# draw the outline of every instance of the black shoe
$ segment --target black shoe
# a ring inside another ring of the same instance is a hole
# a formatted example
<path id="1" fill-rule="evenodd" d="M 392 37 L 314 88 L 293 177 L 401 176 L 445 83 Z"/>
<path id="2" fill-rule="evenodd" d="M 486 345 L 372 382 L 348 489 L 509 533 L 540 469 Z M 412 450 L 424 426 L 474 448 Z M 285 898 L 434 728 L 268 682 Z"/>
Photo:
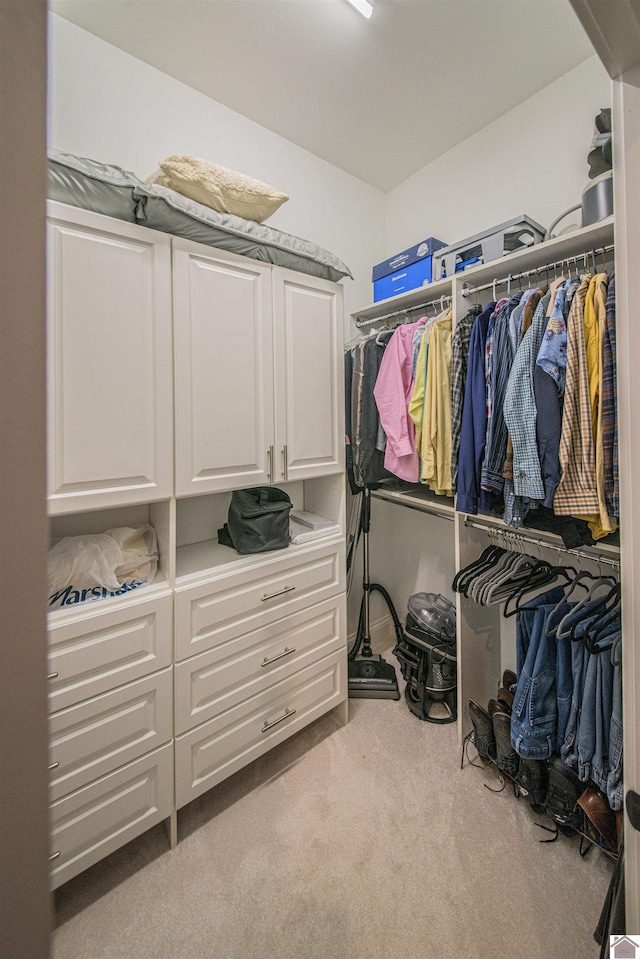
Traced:
<path id="1" fill-rule="evenodd" d="M 521 758 L 516 781 L 521 794 L 526 797 L 533 811 L 539 815 L 544 813 L 548 787 L 548 765 L 546 760 L 528 759 Z"/>
<path id="2" fill-rule="evenodd" d="M 514 696 L 508 687 L 502 686 L 498 689 L 497 700 L 502 706 L 502 711 L 506 712 L 510 715 L 512 711 Z"/>
<path id="3" fill-rule="evenodd" d="M 503 672 L 502 681 L 501 685 L 507 689 L 517 684 L 517 677 L 516 673 L 508 669 Z"/>
<path id="4" fill-rule="evenodd" d="M 494 734 L 496 743 L 497 766 L 506 778 L 514 782 L 517 775 L 520 758 L 511 745 L 510 734 L 511 716 L 503 711 L 495 711 L 492 718 Z"/>
<path id="5" fill-rule="evenodd" d="M 552 756 L 548 764 L 548 791 L 545 806 L 545 813 L 552 818 L 564 835 L 570 836 L 580 829 L 582 822 L 581 810 L 577 805 L 577 800 L 584 791 L 586 787 L 573 770 L 562 762 L 559 756 Z"/>
<path id="6" fill-rule="evenodd" d="M 474 728 L 473 731 L 472 740 L 480 758 L 486 764 L 496 761 L 496 744 L 492 720 L 488 712 L 474 701 L 470 699 L 469 704 L 469 714 Z"/>

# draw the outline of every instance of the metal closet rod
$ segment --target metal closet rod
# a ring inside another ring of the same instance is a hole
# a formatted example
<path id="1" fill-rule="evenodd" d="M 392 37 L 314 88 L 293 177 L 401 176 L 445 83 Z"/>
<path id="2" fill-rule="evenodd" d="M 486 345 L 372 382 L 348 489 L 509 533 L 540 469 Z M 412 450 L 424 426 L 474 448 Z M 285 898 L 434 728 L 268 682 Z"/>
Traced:
<path id="1" fill-rule="evenodd" d="M 614 252 L 615 246 L 611 244 L 603 247 L 572 256 L 565 257 L 557 261 L 539 266 L 519 273 L 511 274 L 501 279 L 496 278 L 492 282 L 474 287 L 463 286 L 462 293 L 464 298 L 502 285 L 509 284 L 513 281 L 557 269 L 566 265 L 570 267 L 573 262 L 577 265 L 579 260 L 583 260 L 586 268 L 589 258 L 592 257 L 595 265 L 597 256 L 605 257 L 607 253 Z"/>
<path id="2" fill-rule="evenodd" d="M 595 554 L 576 548 L 568 548 L 555 543 L 548 542 L 540 538 L 536 539 L 511 530 L 503 529 L 494 525 L 473 520 L 468 517 L 465 520 L 465 526 L 481 530 L 489 534 L 493 534 L 507 546 L 510 543 L 542 546 L 556 551 L 573 555 L 581 559 L 589 560 L 596 563 L 609 565 L 618 570 L 620 569 L 620 559 L 614 559 L 603 554 Z"/>
<path id="3" fill-rule="evenodd" d="M 360 329 L 362 326 L 385 321 L 391 318 L 404 315 L 433 306 L 441 306 L 443 311 L 447 302 L 452 303 L 452 296 L 448 294 L 435 299 L 409 306 L 402 309 L 379 316 L 368 318 L 358 318 L 354 320 L 355 326 Z"/>

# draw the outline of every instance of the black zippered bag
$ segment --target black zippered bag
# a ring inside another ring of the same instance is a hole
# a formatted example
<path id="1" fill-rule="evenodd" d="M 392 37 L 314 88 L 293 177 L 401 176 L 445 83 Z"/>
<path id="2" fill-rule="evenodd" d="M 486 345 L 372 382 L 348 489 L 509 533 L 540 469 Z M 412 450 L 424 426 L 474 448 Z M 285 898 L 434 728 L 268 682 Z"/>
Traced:
<path id="1" fill-rule="evenodd" d="M 257 487 L 252 489 L 245 489 L 233 491 L 226 525 L 218 531 L 218 542 L 234 548 L 241 554 L 257 553 L 285 548 L 289 546 L 289 513 L 293 505 L 287 493 L 277 487 Z"/>

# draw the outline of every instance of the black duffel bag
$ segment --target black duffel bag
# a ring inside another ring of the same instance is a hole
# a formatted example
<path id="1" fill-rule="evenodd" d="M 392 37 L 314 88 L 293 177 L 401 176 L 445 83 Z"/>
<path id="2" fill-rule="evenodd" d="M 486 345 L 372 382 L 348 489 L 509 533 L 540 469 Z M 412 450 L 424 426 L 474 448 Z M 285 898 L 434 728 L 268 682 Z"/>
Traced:
<path id="1" fill-rule="evenodd" d="M 218 531 L 218 539 L 221 544 L 233 547 L 241 554 L 256 553 L 286 548 L 289 544 L 289 513 L 292 507 L 291 499 L 283 490 L 273 487 L 259 487 L 233 491 L 226 525 Z"/>

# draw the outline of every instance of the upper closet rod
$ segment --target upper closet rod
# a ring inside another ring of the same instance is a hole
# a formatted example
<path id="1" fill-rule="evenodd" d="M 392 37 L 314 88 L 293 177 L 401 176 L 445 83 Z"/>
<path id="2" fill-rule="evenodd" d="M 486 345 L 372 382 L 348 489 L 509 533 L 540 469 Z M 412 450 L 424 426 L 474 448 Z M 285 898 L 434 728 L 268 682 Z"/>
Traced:
<path id="1" fill-rule="evenodd" d="M 410 306 L 379 316 L 368 318 L 358 318 L 354 320 L 355 326 L 359 328 L 370 324 L 382 322 L 395 317 L 404 315 L 433 306 L 440 306 L 443 311 L 447 303 L 451 303 L 452 299 L 451 295 L 444 295 L 438 298 Z"/>
<path id="2" fill-rule="evenodd" d="M 514 531 L 503 529 L 487 523 L 483 523 L 466 517 L 465 526 L 482 530 L 490 534 L 495 533 L 506 544 L 524 544 L 544 547 L 561 552 L 570 554 L 582 559 L 589 560 L 596 563 L 609 565 L 618 570 L 620 566 L 620 561 L 601 554 L 593 554 L 577 548 L 570 548 L 546 541 L 542 538 L 535 539 Z"/>
<path id="3" fill-rule="evenodd" d="M 583 260 L 586 268 L 590 257 L 592 257 L 595 266 L 597 256 L 604 257 L 615 249 L 614 244 L 603 247 L 573 256 L 565 257 L 560 260 L 514 274 L 510 274 L 502 279 L 495 279 L 491 282 L 474 287 L 463 286 L 462 295 L 467 297 L 489 289 L 495 290 L 496 286 L 508 284 L 510 289 L 511 281 L 520 279 L 557 269 L 566 265 L 570 267 L 571 262 L 577 264 L 578 260 Z"/>

